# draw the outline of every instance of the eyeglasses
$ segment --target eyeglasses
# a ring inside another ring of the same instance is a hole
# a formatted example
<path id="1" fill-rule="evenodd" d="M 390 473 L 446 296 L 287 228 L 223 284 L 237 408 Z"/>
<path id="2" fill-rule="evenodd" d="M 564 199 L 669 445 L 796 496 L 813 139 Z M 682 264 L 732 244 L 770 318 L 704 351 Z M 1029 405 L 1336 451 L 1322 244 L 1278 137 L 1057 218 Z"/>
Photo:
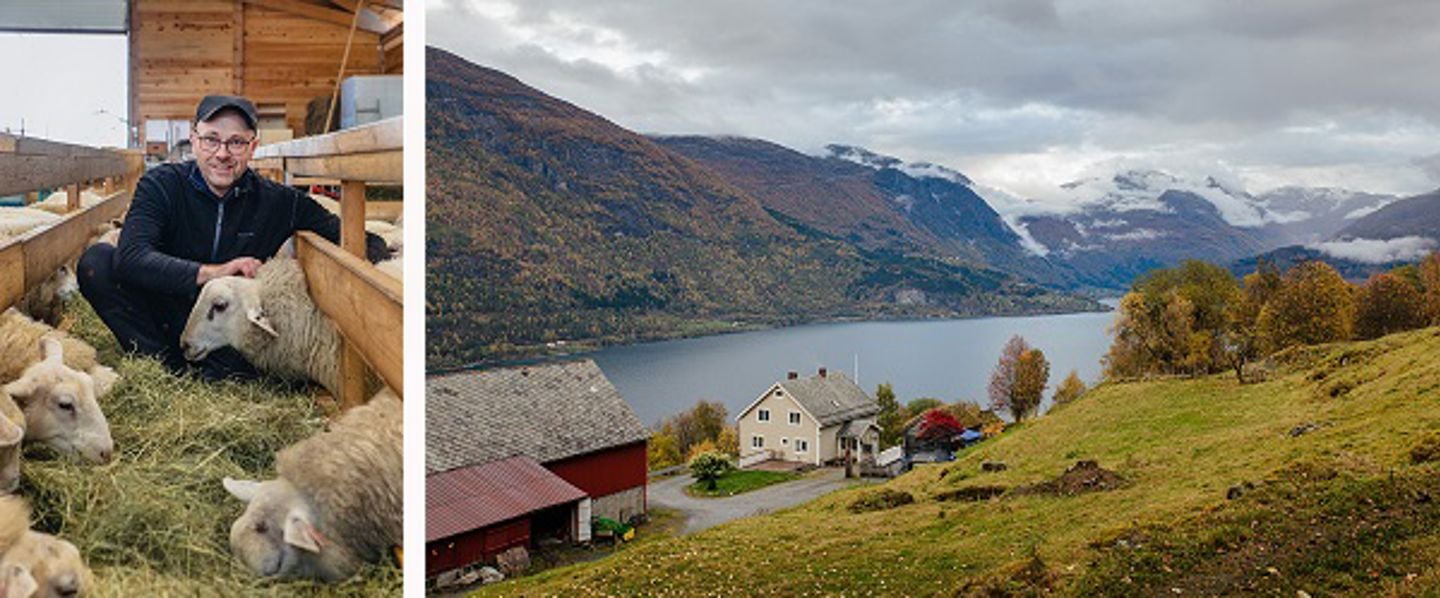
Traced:
<path id="1" fill-rule="evenodd" d="M 214 152 L 218 151 L 221 145 L 225 146 L 231 154 L 237 154 L 248 150 L 254 139 L 233 138 L 222 141 L 218 136 L 198 136 L 200 148 L 207 152 Z"/>

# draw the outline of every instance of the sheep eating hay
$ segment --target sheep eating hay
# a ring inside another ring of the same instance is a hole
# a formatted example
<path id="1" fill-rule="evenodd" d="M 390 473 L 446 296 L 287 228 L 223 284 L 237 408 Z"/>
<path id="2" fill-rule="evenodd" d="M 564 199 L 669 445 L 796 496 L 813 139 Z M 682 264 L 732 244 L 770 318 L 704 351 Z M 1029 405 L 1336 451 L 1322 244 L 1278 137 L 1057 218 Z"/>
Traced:
<path id="1" fill-rule="evenodd" d="M 219 347 L 233 346 L 259 370 L 283 378 L 316 381 L 334 395 L 339 396 L 340 381 L 339 358 L 340 337 L 334 323 L 318 309 L 309 295 L 303 271 L 295 259 L 275 258 L 261 266 L 253 279 L 236 276 L 214 279 L 205 284 L 189 317 L 180 341 L 186 359 L 197 362 Z"/>
<path id="2" fill-rule="evenodd" d="M 28 440 L 45 444 L 63 453 L 77 454 L 94 463 L 108 462 L 114 449 L 108 424 L 97 399 L 108 394 L 119 377 L 110 367 L 97 364 L 95 349 L 85 342 L 29 318 L 12 308 L 0 313 L 0 382 L 5 383 L 3 389 L 25 413 L 25 436 Z"/>
<path id="3" fill-rule="evenodd" d="M 379 562 L 391 547 L 402 543 L 403 493 L 403 421 L 401 401 L 388 389 L 338 418 L 328 431 L 323 431 L 278 452 L 276 466 L 280 478 L 263 482 L 224 479 L 223 484 L 232 495 L 248 504 L 244 513 L 231 525 L 231 549 L 248 567 L 261 576 L 311 577 L 333 582 L 352 576 L 363 562 Z"/>

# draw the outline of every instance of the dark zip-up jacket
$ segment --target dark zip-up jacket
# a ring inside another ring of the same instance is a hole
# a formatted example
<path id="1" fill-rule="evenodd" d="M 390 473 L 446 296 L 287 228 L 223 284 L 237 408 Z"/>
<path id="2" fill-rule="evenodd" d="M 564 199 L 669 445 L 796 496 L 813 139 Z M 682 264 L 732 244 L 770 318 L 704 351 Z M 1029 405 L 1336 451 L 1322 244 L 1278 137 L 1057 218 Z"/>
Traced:
<path id="1" fill-rule="evenodd" d="M 309 229 L 338 244 L 340 227 L 339 219 L 303 192 L 265 179 L 247 169 L 222 199 L 209 190 L 194 160 L 184 163 L 163 165 L 150 170 L 140 179 L 122 229 L 117 252 L 117 274 L 121 281 L 154 292 L 193 296 L 199 291 L 195 281 L 201 264 L 219 264 L 244 255 L 267 261 L 297 231 Z M 372 256 L 387 254 L 382 239 L 367 233 L 367 252 Z"/>

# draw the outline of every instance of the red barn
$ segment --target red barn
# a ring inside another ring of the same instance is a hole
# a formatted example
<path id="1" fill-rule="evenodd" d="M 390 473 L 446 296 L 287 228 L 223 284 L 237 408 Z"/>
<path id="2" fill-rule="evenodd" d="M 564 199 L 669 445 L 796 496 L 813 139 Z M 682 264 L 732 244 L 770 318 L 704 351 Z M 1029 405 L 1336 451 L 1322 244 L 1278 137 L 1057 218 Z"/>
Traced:
<path id="1" fill-rule="evenodd" d="M 588 540 L 590 519 L 597 516 L 627 521 L 646 512 L 647 463 L 646 443 L 650 434 L 592 360 L 432 376 L 427 379 L 426 407 L 427 525 L 427 576 L 486 561 L 511 546 L 532 545 L 542 538 L 558 537 L 574 541 Z"/>

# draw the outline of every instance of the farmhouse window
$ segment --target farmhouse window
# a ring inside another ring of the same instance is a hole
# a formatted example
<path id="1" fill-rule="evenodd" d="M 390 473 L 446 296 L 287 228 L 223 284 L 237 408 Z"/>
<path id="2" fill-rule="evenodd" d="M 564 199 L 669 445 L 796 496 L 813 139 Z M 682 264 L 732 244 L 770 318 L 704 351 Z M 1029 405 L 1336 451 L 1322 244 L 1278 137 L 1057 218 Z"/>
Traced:
<path id="1" fill-rule="evenodd" d="M 807 452 L 808 446 L 808 442 L 803 439 L 796 439 L 795 447 L 796 453 L 803 453 Z"/>
<path id="2" fill-rule="evenodd" d="M 789 420 L 789 424 L 794 425 L 801 425 L 801 416 L 800 412 L 796 411 L 790 411 L 788 415 Z"/>
<path id="3" fill-rule="evenodd" d="M 757 420 L 761 422 L 766 422 L 770 421 L 770 411 L 767 409 L 759 409 L 757 416 Z"/>
<path id="4" fill-rule="evenodd" d="M 754 435 L 752 438 L 752 448 L 764 448 L 764 440 L 763 436 L 758 435 Z"/>

